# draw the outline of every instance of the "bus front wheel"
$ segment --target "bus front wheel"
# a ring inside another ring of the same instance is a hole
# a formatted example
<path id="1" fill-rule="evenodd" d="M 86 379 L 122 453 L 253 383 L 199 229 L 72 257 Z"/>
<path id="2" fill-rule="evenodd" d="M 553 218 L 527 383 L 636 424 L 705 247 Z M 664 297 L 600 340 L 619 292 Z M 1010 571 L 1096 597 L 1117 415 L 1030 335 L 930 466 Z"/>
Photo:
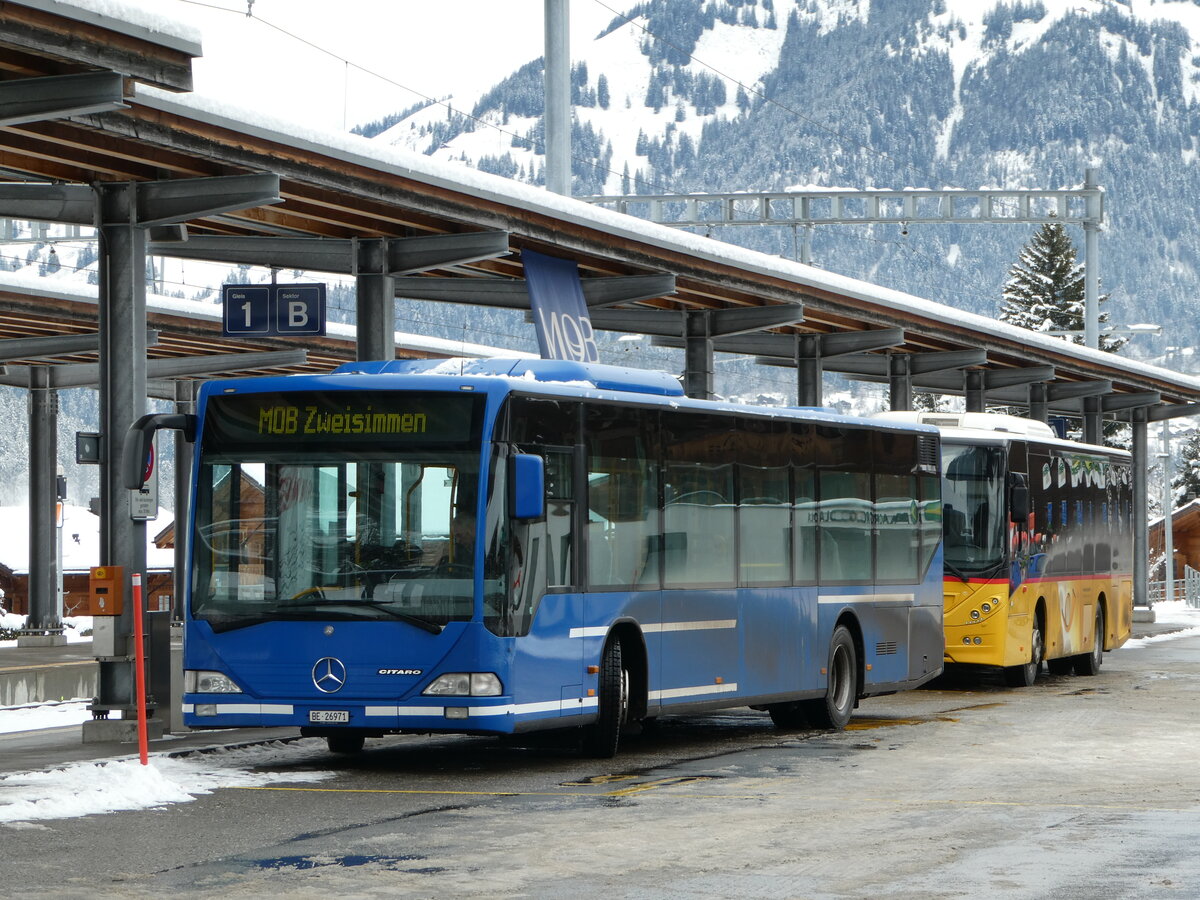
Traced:
<path id="1" fill-rule="evenodd" d="M 1028 687 L 1034 684 L 1040 672 L 1044 655 L 1044 635 L 1040 618 L 1034 615 L 1030 639 L 1031 652 L 1029 662 L 1025 664 L 1007 667 L 1004 671 L 1006 683 L 1012 687 Z"/>
<path id="2" fill-rule="evenodd" d="M 1104 622 L 1102 613 L 1097 613 L 1094 626 L 1094 642 L 1092 652 L 1074 657 L 1074 667 L 1076 674 L 1083 676 L 1093 676 L 1099 673 L 1103 659 L 1104 631 Z"/>
<path id="3" fill-rule="evenodd" d="M 331 734 L 326 737 L 329 752 L 337 754 L 356 754 L 363 750 L 365 743 L 364 735 L 352 733 L 345 734 Z"/>
<path id="4" fill-rule="evenodd" d="M 629 673 L 623 663 L 621 642 L 613 639 L 606 645 L 601 662 L 597 694 L 598 698 L 598 714 L 595 723 L 584 728 L 583 749 L 587 755 L 596 758 L 612 758 L 616 753 L 621 730 L 628 717 L 629 701 Z"/>
<path id="5" fill-rule="evenodd" d="M 842 730 L 850 720 L 857 696 L 857 656 L 853 638 L 847 626 L 837 625 L 831 638 L 828 662 L 828 682 L 825 696 L 819 700 L 806 701 L 803 709 L 812 727 Z"/>

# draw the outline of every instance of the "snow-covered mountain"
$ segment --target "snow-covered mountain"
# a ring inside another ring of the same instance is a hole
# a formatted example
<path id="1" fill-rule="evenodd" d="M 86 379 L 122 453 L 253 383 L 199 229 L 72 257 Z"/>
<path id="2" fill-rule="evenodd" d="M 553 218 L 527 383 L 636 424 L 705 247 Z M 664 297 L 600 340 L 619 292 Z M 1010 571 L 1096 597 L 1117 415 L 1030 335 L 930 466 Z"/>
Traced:
<path id="1" fill-rule="evenodd" d="M 1197 153 L 1200 149 L 1200 4 L 1195 0 L 657 0 L 613 7 L 613 22 L 590 40 L 573 39 L 575 194 L 788 189 L 813 185 L 847 188 L 1060 188 L 1080 186 L 1087 166 L 1097 165 L 1106 196 L 1106 231 L 1101 243 L 1100 275 L 1114 323 L 1168 323 L 1169 338 L 1137 337 L 1124 353 L 1190 368 L 1200 285 Z M 816 264 L 972 311 L 994 314 L 1009 267 L 1034 230 L 1025 226 L 923 226 L 903 235 L 897 226 L 830 226 L 817 230 L 813 245 Z M 535 183 L 542 179 L 542 63 L 537 58 L 494 86 L 397 114 L 357 129 L 375 139 Z M 717 237 L 783 255 L 793 253 L 792 235 L 783 229 L 728 229 Z"/>

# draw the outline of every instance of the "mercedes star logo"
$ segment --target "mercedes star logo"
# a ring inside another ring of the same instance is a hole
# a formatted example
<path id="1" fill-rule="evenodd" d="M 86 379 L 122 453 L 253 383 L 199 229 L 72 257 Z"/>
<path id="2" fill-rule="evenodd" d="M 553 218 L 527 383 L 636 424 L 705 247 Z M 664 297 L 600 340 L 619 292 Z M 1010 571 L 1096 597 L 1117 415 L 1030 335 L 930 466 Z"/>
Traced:
<path id="1" fill-rule="evenodd" d="M 317 689 L 325 693 L 335 693 L 343 687 L 347 676 L 346 668 L 343 662 L 336 658 L 326 657 L 317 661 L 312 670 L 312 676 L 313 682 Z"/>

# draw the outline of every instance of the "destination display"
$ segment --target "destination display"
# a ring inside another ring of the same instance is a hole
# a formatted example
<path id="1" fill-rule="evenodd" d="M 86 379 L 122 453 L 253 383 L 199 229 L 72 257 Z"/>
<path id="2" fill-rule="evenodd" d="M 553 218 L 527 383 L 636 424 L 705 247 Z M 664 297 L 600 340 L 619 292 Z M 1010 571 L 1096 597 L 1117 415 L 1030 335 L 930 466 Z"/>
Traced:
<path id="1" fill-rule="evenodd" d="M 352 391 L 291 393 L 273 392 L 212 397 L 206 409 L 205 440 L 210 446 L 232 444 L 286 444 L 433 443 L 461 444 L 472 440 L 477 433 L 479 400 L 471 396 L 423 393 L 419 394 Z"/>

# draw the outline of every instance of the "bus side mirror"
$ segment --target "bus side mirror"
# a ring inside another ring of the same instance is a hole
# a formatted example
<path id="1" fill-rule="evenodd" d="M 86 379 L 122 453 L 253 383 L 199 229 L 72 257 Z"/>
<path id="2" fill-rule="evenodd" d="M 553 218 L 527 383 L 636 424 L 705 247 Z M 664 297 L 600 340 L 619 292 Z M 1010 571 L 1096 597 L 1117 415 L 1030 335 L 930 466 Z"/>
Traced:
<path id="1" fill-rule="evenodd" d="M 511 508 L 513 518 L 527 520 L 543 518 L 545 514 L 545 470 L 543 457 L 531 454 L 517 454 L 510 457 L 509 474 Z"/>
<path id="2" fill-rule="evenodd" d="M 1015 524 L 1025 525 L 1031 512 L 1029 490 L 1025 474 L 1013 473 L 1010 476 L 1009 497 L 1010 521 Z"/>
<path id="3" fill-rule="evenodd" d="M 161 428 L 182 430 L 187 441 L 194 441 L 196 430 L 196 416 L 188 414 L 148 414 L 141 417 L 131 425 L 125 437 L 121 463 L 121 473 L 124 486 L 130 490 L 140 490 L 145 483 L 147 466 L 151 452 L 154 433 Z"/>

